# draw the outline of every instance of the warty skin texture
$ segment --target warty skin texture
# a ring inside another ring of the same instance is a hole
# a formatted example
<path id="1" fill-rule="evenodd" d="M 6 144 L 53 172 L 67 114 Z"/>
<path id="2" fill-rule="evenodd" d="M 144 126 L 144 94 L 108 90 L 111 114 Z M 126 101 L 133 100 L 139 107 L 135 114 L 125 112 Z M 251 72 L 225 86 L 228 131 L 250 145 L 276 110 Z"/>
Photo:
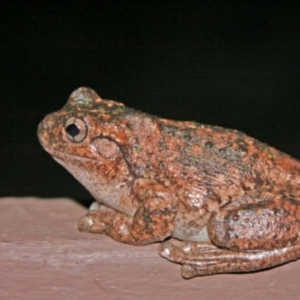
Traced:
<path id="1" fill-rule="evenodd" d="M 182 264 L 182 275 L 186 278 L 202 275 L 231 272 L 244 272 L 268 268 L 300 257 L 299 237 L 300 221 L 300 163 L 289 156 L 238 131 L 191 122 L 184 122 L 161 119 L 126 107 L 121 103 L 100 98 L 94 91 L 88 88 L 80 88 L 72 93 L 66 105 L 59 111 L 48 115 L 39 125 L 38 134 L 42 146 L 63 166 L 88 189 L 98 203 L 97 209 L 90 210 L 79 222 L 79 230 L 83 231 L 108 235 L 120 242 L 137 245 L 144 245 L 155 242 L 163 242 L 159 247 L 159 254 L 172 261 Z M 175 245 L 166 240 L 171 236 L 183 242 Z"/>

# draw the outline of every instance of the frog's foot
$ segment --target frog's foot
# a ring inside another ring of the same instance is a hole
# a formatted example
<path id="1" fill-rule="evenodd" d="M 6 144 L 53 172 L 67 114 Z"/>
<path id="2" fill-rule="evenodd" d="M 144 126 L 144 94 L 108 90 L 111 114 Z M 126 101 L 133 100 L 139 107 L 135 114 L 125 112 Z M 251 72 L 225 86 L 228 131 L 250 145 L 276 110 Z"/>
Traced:
<path id="1" fill-rule="evenodd" d="M 215 267 L 217 263 L 215 256 L 219 254 L 224 251 L 209 243 L 182 242 L 178 242 L 180 245 L 176 245 L 170 241 L 167 241 L 160 244 L 158 248 L 158 253 L 163 257 L 173 262 L 178 263 L 182 265 L 181 274 L 184 278 L 191 278 L 197 276 L 214 274 L 215 273 L 219 273 L 221 272 L 216 272 Z"/>
<path id="2" fill-rule="evenodd" d="M 169 241 L 166 241 L 159 246 L 158 253 L 163 257 L 171 261 L 178 263 L 182 265 L 181 273 L 184 278 L 191 278 L 197 276 L 210 275 L 220 273 L 226 273 L 249 272 L 272 267 L 298 258 L 300 254 L 300 245 L 293 246 L 280 249 L 257 251 L 236 251 L 219 248 L 210 243 L 181 242 L 180 246 L 175 245 Z"/>
<path id="3" fill-rule="evenodd" d="M 78 227 L 79 231 L 84 232 L 103 234 L 105 233 L 106 226 L 107 226 L 105 222 L 104 221 L 107 216 L 115 213 L 113 210 L 97 202 L 93 202 L 90 207 L 89 211 L 86 215 L 79 219 L 78 223 Z"/>

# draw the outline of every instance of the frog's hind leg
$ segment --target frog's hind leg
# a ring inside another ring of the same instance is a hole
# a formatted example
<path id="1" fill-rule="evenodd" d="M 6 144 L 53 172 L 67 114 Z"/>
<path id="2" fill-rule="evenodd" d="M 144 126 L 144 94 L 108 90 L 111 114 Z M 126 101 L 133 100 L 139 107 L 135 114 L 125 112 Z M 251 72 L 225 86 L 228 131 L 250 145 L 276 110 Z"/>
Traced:
<path id="1" fill-rule="evenodd" d="M 275 197 L 267 191 L 260 193 L 260 197 L 254 199 L 254 195 L 247 195 L 236 201 L 224 207 L 211 217 L 207 225 L 208 234 L 212 242 L 216 245 L 220 247 L 238 251 L 245 250 L 270 250 L 288 247 L 300 243 L 300 197 L 293 196 L 289 197 Z"/>
<path id="2" fill-rule="evenodd" d="M 164 257 L 172 261 L 182 264 L 182 276 L 188 278 L 200 275 L 206 275 L 218 273 L 241 272 L 249 272 L 267 268 L 282 264 L 300 258 L 300 200 L 294 195 L 288 197 L 274 198 L 274 192 L 262 191 L 260 193 L 256 193 L 254 198 L 254 195 L 247 195 L 236 201 L 224 207 L 218 212 L 211 217 L 207 225 L 208 233 L 212 243 L 206 243 L 185 242 L 179 247 L 167 242 L 161 245 L 158 252 Z"/>
<path id="3" fill-rule="evenodd" d="M 220 273 L 232 273 L 257 271 L 279 265 L 292 260 L 295 260 L 300 257 L 300 245 L 292 246 L 284 248 L 265 251 L 238 251 L 223 249 L 217 247 L 211 244 L 198 243 L 194 242 L 184 242 L 179 246 L 175 246 L 171 241 L 166 241 L 159 246 L 158 251 L 161 256 L 171 261 L 182 264 L 181 274 L 185 278 L 191 278 L 197 276 L 202 276 Z"/>

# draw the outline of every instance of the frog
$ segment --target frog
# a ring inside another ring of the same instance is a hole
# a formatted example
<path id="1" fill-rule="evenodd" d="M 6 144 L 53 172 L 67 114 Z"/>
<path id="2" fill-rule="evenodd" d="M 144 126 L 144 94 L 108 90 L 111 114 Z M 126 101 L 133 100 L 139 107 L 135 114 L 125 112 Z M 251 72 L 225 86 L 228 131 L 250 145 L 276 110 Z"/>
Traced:
<path id="1" fill-rule="evenodd" d="M 244 273 L 271 268 L 298 259 L 300 255 L 300 162 L 288 155 L 237 130 L 189 121 L 175 121 L 154 116 L 132 109 L 117 101 L 102 99 L 93 89 L 81 87 L 72 92 L 64 108 L 46 116 L 38 127 L 38 137 L 42 146 L 56 161 L 70 172 L 90 193 L 95 200 L 86 214 L 78 220 L 78 230 L 85 233 L 104 234 L 119 242 L 139 246 L 158 243 L 158 255 L 181 266 L 181 276 L 187 279 L 199 276 L 227 273 Z"/>

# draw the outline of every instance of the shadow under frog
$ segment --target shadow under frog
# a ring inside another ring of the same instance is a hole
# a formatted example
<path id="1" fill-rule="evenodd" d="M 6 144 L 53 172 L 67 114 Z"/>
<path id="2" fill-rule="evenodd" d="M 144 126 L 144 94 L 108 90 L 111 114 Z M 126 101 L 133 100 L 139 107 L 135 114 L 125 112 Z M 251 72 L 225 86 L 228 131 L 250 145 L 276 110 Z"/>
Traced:
<path id="1" fill-rule="evenodd" d="M 80 182 L 87 188 L 96 200 L 86 215 L 79 220 L 78 226 L 80 231 L 105 234 L 120 242 L 136 245 L 144 245 L 155 242 L 162 242 L 158 248 L 159 254 L 171 261 L 182 264 L 182 276 L 186 278 L 217 273 L 246 272 L 267 268 L 300 258 L 300 163 L 289 156 L 238 131 L 190 122 L 183 122 L 161 119 L 126 107 L 121 103 L 102 99 L 90 88 L 79 88 L 73 92 L 65 106 L 60 110 L 47 116 L 39 125 L 38 136 L 43 147 Z M 171 236 L 181 242 L 175 244 L 167 239 Z"/>

